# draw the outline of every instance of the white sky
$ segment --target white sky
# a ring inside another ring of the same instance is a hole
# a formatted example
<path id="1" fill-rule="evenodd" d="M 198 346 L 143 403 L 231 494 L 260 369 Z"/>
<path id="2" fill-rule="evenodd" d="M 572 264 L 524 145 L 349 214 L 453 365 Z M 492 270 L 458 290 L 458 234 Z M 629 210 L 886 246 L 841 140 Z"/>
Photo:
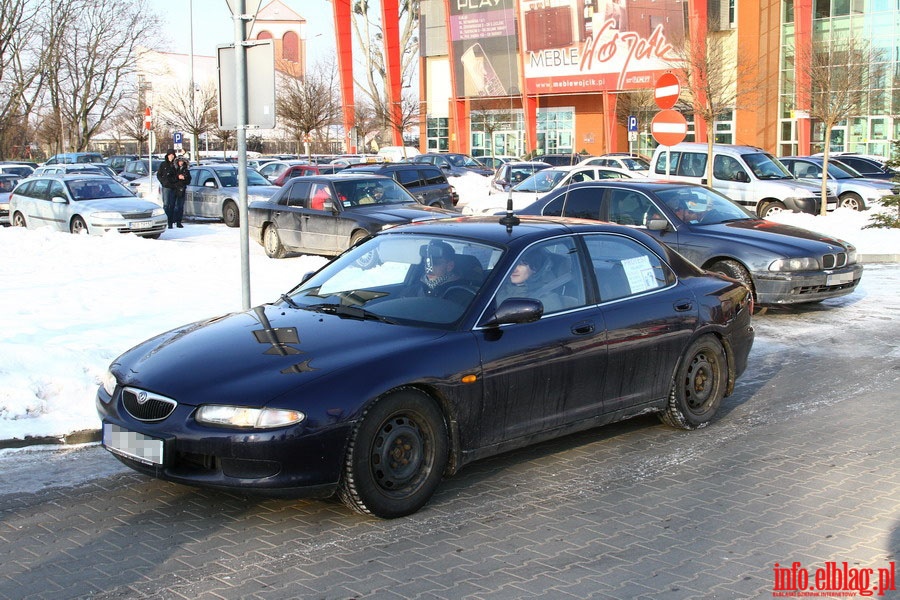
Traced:
<path id="1" fill-rule="evenodd" d="M 3 228 L 0 232 L 0 307 L 0 439 L 58 435 L 100 427 L 94 405 L 97 386 L 109 363 L 125 350 L 146 339 L 174 327 L 242 308 L 239 231 L 217 223 L 187 223 L 184 229 L 167 230 L 159 241 L 112 233 L 102 237 L 78 236 L 41 229 Z M 828 233 L 856 244 L 862 253 L 900 253 L 900 230 L 862 230 L 869 216 L 842 208 L 828 217 L 786 214 L 778 220 Z M 267 259 L 261 246 L 250 240 L 251 304 L 273 301 L 327 259 L 308 255 L 279 260 Z M 857 316 L 879 312 L 896 301 L 900 287 L 900 266 L 867 266 L 860 286 L 851 297 L 825 302 L 837 305 L 834 322 L 837 329 Z M 486 196 L 487 179 L 474 174 L 450 180 L 460 194 L 462 205 Z M 791 343 L 786 331 L 784 343 Z"/>

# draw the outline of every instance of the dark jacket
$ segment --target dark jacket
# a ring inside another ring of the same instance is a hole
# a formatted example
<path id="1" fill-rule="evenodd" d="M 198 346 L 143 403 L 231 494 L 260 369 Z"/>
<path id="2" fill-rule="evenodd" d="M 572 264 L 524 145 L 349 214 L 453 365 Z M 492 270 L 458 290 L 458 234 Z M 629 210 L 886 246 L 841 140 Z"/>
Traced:
<path id="1" fill-rule="evenodd" d="M 182 158 L 177 158 L 174 162 L 175 167 L 174 167 L 172 176 L 173 182 L 173 187 L 183 192 L 185 187 L 191 183 L 191 176 L 189 172 L 189 162 Z M 183 179 L 178 178 L 179 175 L 184 175 Z"/>
<path id="2" fill-rule="evenodd" d="M 169 153 L 174 155 L 174 151 L 170 151 L 166 155 L 165 159 L 160 166 L 157 173 L 157 178 L 161 185 L 166 188 L 176 188 L 175 163 L 174 159 L 171 161 L 168 160 Z"/>

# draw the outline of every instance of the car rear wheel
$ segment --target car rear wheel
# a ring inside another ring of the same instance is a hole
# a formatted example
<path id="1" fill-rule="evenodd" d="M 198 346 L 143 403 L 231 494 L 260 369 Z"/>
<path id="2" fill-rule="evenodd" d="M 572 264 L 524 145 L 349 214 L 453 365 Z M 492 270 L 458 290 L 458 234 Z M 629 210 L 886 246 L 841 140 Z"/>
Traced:
<path id="1" fill-rule="evenodd" d="M 782 212 L 786 211 L 786 207 L 781 201 L 773 201 L 761 203 L 759 210 L 759 216 L 764 219 L 768 218 Z"/>
<path id="2" fill-rule="evenodd" d="M 70 232 L 73 234 L 87 234 L 88 230 L 87 226 L 84 220 L 79 216 L 75 216 L 72 220 L 70 226 Z"/>
<path id="3" fill-rule="evenodd" d="M 862 198 L 857 194 L 853 192 L 848 192 L 839 197 L 839 206 L 843 208 L 849 208 L 856 211 L 860 211 L 865 210 L 865 204 Z"/>
<path id="4" fill-rule="evenodd" d="M 677 369 L 665 410 L 660 414 L 660 418 L 664 423 L 673 427 L 690 430 L 705 427 L 717 412 L 725 393 L 728 377 L 728 368 L 724 350 L 718 339 L 710 335 L 696 339 L 685 353 Z"/>
<path id="5" fill-rule="evenodd" d="M 17 212 L 13 214 L 12 222 L 13 226 L 18 227 L 26 227 L 26 221 L 24 216 L 21 212 Z"/>
<path id="6" fill-rule="evenodd" d="M 278 259 L 284 258 L 285 254 L 285 250 L 278 233 L 277 228 L 274 224 L 271 224 L 266 227 L 264 234 L 264 248 L 268 257 Z"/>
<path id="7" fill-rule="evenodd" d="M 732 260 L 719 261 L 711 265 L 708 269 L 710 271 L 723 274 L 742 283 L 750 289 L 752 294 L 755 292 L 753 282 L 749 272 L 744 266 L 737 262 Z"/>
<path id="8" fill-rule="evenodd" d="M 239 213 L 237 205 L 231 201 L 226 201 L 223 206 L 223 213 L 222 218 L 226 226 L 231 227 L 239 227 Z"/>
<path id="9" fill-rule="evenodd" d="M 440 410 L 431 398 L 419 390 L 408 388 L 391 393 L 372 404 L 365 412 L 351 434 L 338 494 L 342 501 L 353 510 L 383 518 L 396 518 L 414 513 L 430 499 L 441 480 L 449 459 L 449 443 L 446 423 Z"/>

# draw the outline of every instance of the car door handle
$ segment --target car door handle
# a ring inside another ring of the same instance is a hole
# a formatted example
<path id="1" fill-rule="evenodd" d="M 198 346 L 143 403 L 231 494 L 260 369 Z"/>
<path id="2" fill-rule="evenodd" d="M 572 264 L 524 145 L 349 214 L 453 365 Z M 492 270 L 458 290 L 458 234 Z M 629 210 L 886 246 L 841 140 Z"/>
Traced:
<path id="1" fill-rule="evenodd" d="M 673 305 L 674 309 L 679 312 L 683 312 L 692 310 L 693 306 L 693 302 L 689 299 L 677 300 Z"/>
<path id="2" fill-rule="evenodd" d="M 592 333 L 594 330 L 594 324 L 591 322 L 581 322 L 573 325 L 571 330 L 573 334 L 578 335 L 586 335 Z"/>

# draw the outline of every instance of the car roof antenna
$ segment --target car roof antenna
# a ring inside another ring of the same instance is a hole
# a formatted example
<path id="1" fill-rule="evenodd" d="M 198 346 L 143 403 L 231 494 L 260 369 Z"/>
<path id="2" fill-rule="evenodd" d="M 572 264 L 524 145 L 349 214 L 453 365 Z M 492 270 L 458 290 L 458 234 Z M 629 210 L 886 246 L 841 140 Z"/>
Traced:
<path id="1" fill-rule="evenodd" d="M 508 233 L 512 233 L 512 228 L 520 223 L 520 219 L 513 213 L 513 206 L 512 191 L 510 190 L 508 196 L 506 214 L 499 221 L 500 225 L 505 225 Z"/>

